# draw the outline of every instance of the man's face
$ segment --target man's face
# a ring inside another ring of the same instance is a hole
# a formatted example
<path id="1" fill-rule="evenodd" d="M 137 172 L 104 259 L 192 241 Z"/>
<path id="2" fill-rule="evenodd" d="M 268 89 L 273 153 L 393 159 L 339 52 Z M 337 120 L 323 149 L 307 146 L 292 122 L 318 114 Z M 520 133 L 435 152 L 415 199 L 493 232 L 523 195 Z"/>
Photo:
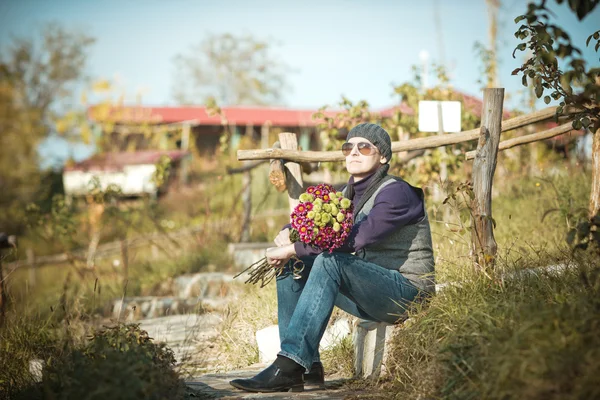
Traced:
<path id="1" fill-rule="evenodd" d="M 354 177 L 354 181 L 357 182 L 375 172 L 379 167 L 381 165 L 387 162 L 386 158 L 382 156 L 376 147 L 367 139 L 360 137 L 352 137 L 343 147 L 343 151 L 346 156 L 346 170 Z"/>

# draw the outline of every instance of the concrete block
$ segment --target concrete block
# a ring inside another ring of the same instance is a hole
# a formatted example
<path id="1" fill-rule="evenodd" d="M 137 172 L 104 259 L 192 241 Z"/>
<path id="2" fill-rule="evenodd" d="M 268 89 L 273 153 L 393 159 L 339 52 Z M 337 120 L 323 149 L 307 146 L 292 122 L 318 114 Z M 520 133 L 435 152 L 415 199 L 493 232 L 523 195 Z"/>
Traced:
<path id="1" fill-rule="evenodd" d="M 274 361 L 280 349 L 280 341 L 278 325 L 272 325 L 256 332 L 255 336 L 259 351 L 259 363 L 268 363 Z M 328 325 L 319 346 L 320 350 L 325 350 L 336 344 L 345 337 L 351 334 L 351 326 L 350 321 L 346 318 L 341 318 Z"/>
<path id="2" fill-rule="evenodd" d="M 351 334 L 351 324 L 348 318 L 338 318 L 334 323 L 329 324 L 321 340 L 320 345 L 320 350 L 325 350 L 333 346 L 338 343 L 344 338 Z"/>
<path id="3" fill-rule="evenodd" d="M 267 327 L 256 332 L 255 336 L 259 351 L 259 363 L 268 363 L 274 361 L 277 355 L 280 350 L 280 341 L 279 334 L 278 325 L 272 325 Z"/>
<path id="4" fill-rule="evenodd" d="M 363 320 L 358 320 L 355 326 L 353 340 L 355 352 L 355 360 L 354 373 L 356 377 L 376 379 L 380 376 L 386 353 L 388 343 L 394 329 L 394 325 Z"/>

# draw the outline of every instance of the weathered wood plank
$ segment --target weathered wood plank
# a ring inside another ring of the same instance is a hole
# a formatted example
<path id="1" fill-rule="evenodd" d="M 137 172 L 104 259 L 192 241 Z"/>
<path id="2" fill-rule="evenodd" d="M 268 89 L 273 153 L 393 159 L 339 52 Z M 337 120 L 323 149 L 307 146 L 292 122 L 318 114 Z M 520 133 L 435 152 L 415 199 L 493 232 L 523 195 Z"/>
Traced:
<path id="1" fill-rule="evenodd" d="M 303 183 L 302 172 L 299 164 L 295 162 L 291 162 L 287 161 L 284 166 L 286 171 L 286 185 L 288 193 L 290 212 L 292 211 L 299 202 L 299 196 L 303 191 Z M 298 151 L 298 143 L 296 133 L 283 132 L 279 134 L 279 140 L 282 150 Z"/>
<path id="2" fill-rule="evenodd" d="M 274 185 L 277 191 L 282 192 L 287 189 L 285 178 L 285 173 L 282 159 L 272 159 L 270 162 L 269 175 L 269 179 L 270 183 Z M 273 144 L 273 149 L 280 149 L 281 147 L 279 140 Z"/>
<path id="3" fill-rule="evenodd" d="M 499 151 L 505 150 L 514 147 L 550 138 L 566 133 L 573 130 L 571 122 L 570 122 L 554 128 L 533 134 L 526 135 L 506 140 L 499 143 Z M 476 154 L 476 150 L 474 151 L 470 151 L 465 153 L 465 157 L 468 161 L 474 159 Z"/>
<path id="4" fill-rule="evenodd" d="M 343 161 L 345 158 L 340 151 L 305 151 L 278 149 L 256 149 L 252 150 L 238 150 L 237 154 L 238 160 L 283 159 L 298 162 L 326 162 Z M 480 134 L 479 128 L 458 133 L 441 136 L 434 136 L 417 138 L 404 141 L 398 141 L 392 142 L 392 152 L 396 153 L 404 151 L 421 150 L 456 144 L 474 140 L 478 138 Z M 502 123 L 502 132 L 519 128 L 534 123 L 550 119 L 555 115 L 556 107 L 550 107 L 530 114 L 509 119 Z"/>
<path id="5" fill-rule="evenodd" d="M 589 214 L 590 218 L 600 214 L 600 130 L 597 130 L 593 136 L 592 153 L 592 183 L 590 195 L 589 210 Z"/>
<path id="6" fill-rule="evenodd" d="M 502 120 L 504 89 L 498 88 L 484 89 L 484 102 L 482 114 L 481 130 L 475 160 L 473 166 L 473 185 L 474 197 L 471 208 L 472 212 L 472 244 L 474 264 L 478 269 L 493 267 L 497 248 L 493 232 L 492 203 L 492 184 L 497 161 L 497 157 L 500 139 Z"/>

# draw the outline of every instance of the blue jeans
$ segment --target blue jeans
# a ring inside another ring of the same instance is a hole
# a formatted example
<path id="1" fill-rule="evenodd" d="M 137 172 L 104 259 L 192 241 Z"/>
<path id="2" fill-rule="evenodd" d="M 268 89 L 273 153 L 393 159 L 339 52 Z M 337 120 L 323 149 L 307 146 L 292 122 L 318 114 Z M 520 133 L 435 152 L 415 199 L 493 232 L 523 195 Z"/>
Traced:
<path id="1" fill-rule="evenodd" d="M 410 302 L 417 297 L 420 291 L 397 270 L 390 270 L 367 261 L 354 255 L 345 253 L 323 253 L 315 257 L 306 257 L 302 259 L 306 266 L 300 279 L 293 279 L 291 272 L 291 261 L 286 267 L 283 274 L 277 278 L 278 320 L 281 348 L 279 354 L 295 361 L 309 371 L 312 362 L 319 360 L 318 347 L 335 305 L 352 315 L 363 319 L 394 324 L 405 311 Z"/>

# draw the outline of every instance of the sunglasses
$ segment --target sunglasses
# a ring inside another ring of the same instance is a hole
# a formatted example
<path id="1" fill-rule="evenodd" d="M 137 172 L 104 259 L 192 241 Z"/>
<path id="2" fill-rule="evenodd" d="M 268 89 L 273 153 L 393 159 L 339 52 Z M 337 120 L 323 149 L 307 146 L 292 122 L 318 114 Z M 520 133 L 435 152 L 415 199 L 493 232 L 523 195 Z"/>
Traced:
<path id="1" fill-rule="evenodd" d="M 341 149 L 344 156 L 350 155 L 356 145 L 357 146 L 359 153 L 366 156 L 373 155 L 377 152 L 377 148 L 369 143 L 365 142 L 354 143 L 347 142 L 343 144 Z"/>

